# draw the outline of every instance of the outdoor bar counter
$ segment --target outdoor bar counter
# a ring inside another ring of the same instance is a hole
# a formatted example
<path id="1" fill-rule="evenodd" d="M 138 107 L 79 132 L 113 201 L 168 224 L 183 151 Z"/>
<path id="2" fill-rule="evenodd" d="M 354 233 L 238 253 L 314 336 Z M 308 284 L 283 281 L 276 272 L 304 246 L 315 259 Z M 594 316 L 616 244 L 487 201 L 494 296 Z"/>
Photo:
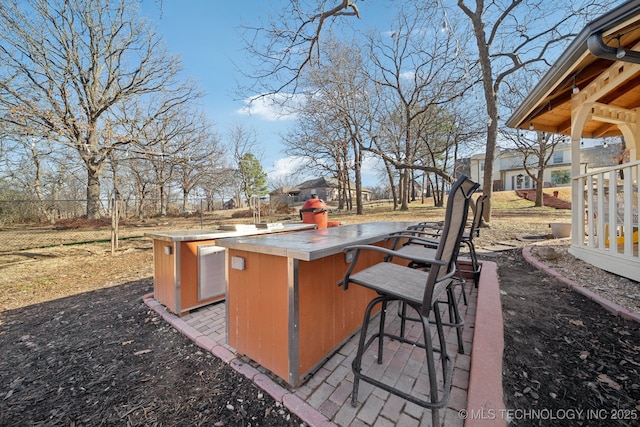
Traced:
<path id="1" fill-rule="evenodd" d="M 182 315 L 196 308 L 225 299 L 225 249 L 215 244 L 222 238 L 277 233 L 283 233 L 316 228 L 315 224 L 294 223 L 261 228 L 250 225 L 241 225 L 231 226 L 227 229 L 180 230 L 145 233 L 145 237 L 153 239 L 154 272 L 154 298 L 175 314 Z"/>
<path id="2" fill-rule="evenodd" d="M 347 269 L 349 255 L 342 252 L 345 247 L 356 244 L 371 244 L 388 245 L 383 239 L 390 233 L 406 229 L 412 222 L 375 222 L 276 235 L 230 238 L 219 241 L 219 245 L 227 248 L 227 337 L 229 345 L 271 371 L 292 386 L 299 385 L 360 327 L 365 307 L 376 293 L 361 286 L 350 286 L 347 291 L 337 285 Z M 382 260 L 382 254 L 369 252 L 361 253 L 358 268 L 364 268 Z"/>

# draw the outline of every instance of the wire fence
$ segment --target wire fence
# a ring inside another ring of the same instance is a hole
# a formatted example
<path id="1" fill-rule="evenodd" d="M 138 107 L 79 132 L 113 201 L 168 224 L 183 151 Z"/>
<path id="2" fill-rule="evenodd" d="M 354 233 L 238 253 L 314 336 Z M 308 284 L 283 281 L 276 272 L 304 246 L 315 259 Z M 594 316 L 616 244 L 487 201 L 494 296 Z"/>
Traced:
<path id="1" fill-rule="evenodd" d="M 216 207 L 222 208 L 222 204 L 215 206 L 203 199 L 193 199 L 184 205 L 165 204 L 165 209 L 161 208 L 159 200 L 151 199 L 140 201 L 120 201 L 104 199 L 100 201 L 101 211 L 98 219 L 88 219 L 86 215 L 87 200 L 51 200 L 47 201 L 27 200 L 0 200 L 0 253 L 44 247 L 92 242 L 112 242 L 112 248 L 117 248 L 119 240 L 142 237 L 146 231 L 160 227 L 172 227 L 179 219 L 181 228 L 203 228 L 212 226 L 212 220 L 207 214 L 214 211 Z"/>
<path id="2" fill-rule="evenodd" d="M 286 214 L 295 211 L 286 204 L 282 206 L 253 200 L 245 207 L 230 209 L 220 201 L 212 201 L 202 198 L 193 198 L 186 201 L 172 202 L 162 201 L 158 199 L 126 200 L 104 199 L 100 200 L 100 214 L 98 219 L 88 219 L 86 214 L 87 200 L 78 199 L 72 200 L 0 200 L 0 255 L 16 251 L 47 247 L 95 242 L 111 242 L 112 252 L 117 249 L 120 241 L 125 239 L 142 238 L 146 232 L 173 229 L 206 229 L 218 227 L 222 220 L 232 218 L 242 222 L 254 222 L 269 221 L 272 214 Z"/>

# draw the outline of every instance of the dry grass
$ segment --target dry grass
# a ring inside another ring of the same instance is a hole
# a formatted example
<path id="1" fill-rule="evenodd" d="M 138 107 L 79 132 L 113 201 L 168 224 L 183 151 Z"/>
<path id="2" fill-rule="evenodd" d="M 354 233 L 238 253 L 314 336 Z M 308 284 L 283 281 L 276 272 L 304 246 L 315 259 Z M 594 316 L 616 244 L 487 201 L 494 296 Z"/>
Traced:
<path id="1" fill-rule="evenodd" d="M 329 221 L 341 221 L 345 223 L 356 223 L 380 221 L 426 221 L 443 219 L 445 207 L 434 207 L 433 200 L 429 198 L 423 203 L 417 201 L 410 203 L 408 211 L 393 210 L 392 204 L 377 201 L 365 205 L 365 215 L 356 215 L 350 212 L 331 211 Z M 514 191 L 493 192 L 492 201 L 492 223 L 500 223 L 505 217 L 510 218 L 515 215 L 523 217 L 527 223 L 542 223 L 546 224 L 550 222 L 566 221 L 570 216 L 570 211 L 560 211 L 554 208 L 542 207 L 538 208 L 534 207 L 534 202 L 518 197 Z M 571 201 L 571 187 L 559 187 L 552 189 L 559 191 L 558 199 Z M 544 193 L 552 193 L 546 189 Z"/>
<path id="2" fill-rule="evenodd" d="M 71 246 L 53 246 L 36 249 L 0 253 L 0 311 L 16 308 L 144 278 L 152 276 L 153 270 L 153 259 L 150 239 L 133 239 L 121 241 L 121 248 L 112 257 L 109 242 L 101 242 Z M 570 211 L 547 208 L 534 208 L 532 202 L 516 198 L 513 192 L 494 193 L 495 207 L 490 228 L 482 232 L 478 243 L 487 245 L 515 239 L 524 234 L 549 234 L 549 222 L 570 222 Z M 375 202 L 366 205 L 364 215 L 332 210 L 329 215 L 329 221 L 340 221 L 347 224 L 382 221 L 421 221 L 438 220 L 443 219 L 445 208 L 434 207 L 430 198 L 423 203 L 412 202 L 407 211 L 394 211 L 389 203 Z M 162 218 L 124 227 L 123 233 L 141 236 L 146 232 L 162 230 L 201 229 L 199 218 Z M 206 218 L 202 228 L 208 229 L 225 223 L 253 222 L 251 218 L 232 218 L 233 211 L 217 211 Z M 297 210 L 293 214 L 263 217 L 262 221 L 273 222 L 300 221 Z M 50 237 L 55 245 L 61 233 L 69 233 L 73 230 L 49 230 L 40 234 Z M 10 234 L 36 232 L 37 230 L 3 229 L 1 239 L 8 238 Z"/>

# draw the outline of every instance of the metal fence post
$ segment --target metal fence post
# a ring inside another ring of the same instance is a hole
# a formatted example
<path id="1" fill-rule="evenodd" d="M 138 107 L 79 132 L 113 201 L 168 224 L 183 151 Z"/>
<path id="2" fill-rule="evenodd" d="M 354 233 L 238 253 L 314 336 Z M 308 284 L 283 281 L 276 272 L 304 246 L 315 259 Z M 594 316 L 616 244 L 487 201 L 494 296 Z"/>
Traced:
<path id="1" fill-rule="evenodd" d="M 119 246 L 118 238 L 119 236 L 119 231 L 118 227 L 119 223 L 119 206 L 117 198 L 113 196 L 112 201 L 112 215 L 111 238 L 111 252 L 113 256 L 116 250 Z"/>

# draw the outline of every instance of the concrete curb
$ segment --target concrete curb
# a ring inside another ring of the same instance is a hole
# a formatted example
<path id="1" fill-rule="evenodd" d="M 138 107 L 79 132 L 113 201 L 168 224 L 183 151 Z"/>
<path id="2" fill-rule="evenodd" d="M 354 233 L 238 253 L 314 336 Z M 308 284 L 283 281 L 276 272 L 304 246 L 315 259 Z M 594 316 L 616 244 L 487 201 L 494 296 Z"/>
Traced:
<path id="1" fill-rule="evenodd" d="M 327 417 L 283 387 L 250 365 L 242 361 L 238 357 L 223 346 L 208 338 L 174 314 L 168 311 L 164 306 L 154 299 L 154 294 L 150 293 L 143 296 L 143 302 L 177 330 L 203 349 L 208 351 L 238 372 L 250 380 L 310 426 L 320 426 L 327 427 L 336 426 Z"/>
<path id="2" fill-rule="evenodd" d="M 633 312 L 613 302 L 608 300 L 596 293 L 582 286 L 576 282 L 564 276 L 560 273 L 542 262 L 533 256 L 532 251 L 532 247 L 543 245 L 544 241 L 540 243 L 532 244 L 525 247 L 522 251 L 523 256 L 530 264 L 561 282 L 565 284 L 574 291 L 595 302 L 602 306 L 605 310 L 612 314 L 620 317 L 624 319 L 640 323 L 640 313 Z"/>
<path id="3" fill-rule="evenodd" d="M 469 385 L 467 395 L 467 410 L 464 414 L 460 412 L 459 416 L 465 419 L 465 426 L 506 426 L 505 408 L 502 381 L 502 366 L 504 346 L 504 333 L 498 276 L 496 263 L 485 261 L 482 263 L 482 272 L 479 280 L 474 333 L 471 354 L 471 363 L 469 377 Z"/>

